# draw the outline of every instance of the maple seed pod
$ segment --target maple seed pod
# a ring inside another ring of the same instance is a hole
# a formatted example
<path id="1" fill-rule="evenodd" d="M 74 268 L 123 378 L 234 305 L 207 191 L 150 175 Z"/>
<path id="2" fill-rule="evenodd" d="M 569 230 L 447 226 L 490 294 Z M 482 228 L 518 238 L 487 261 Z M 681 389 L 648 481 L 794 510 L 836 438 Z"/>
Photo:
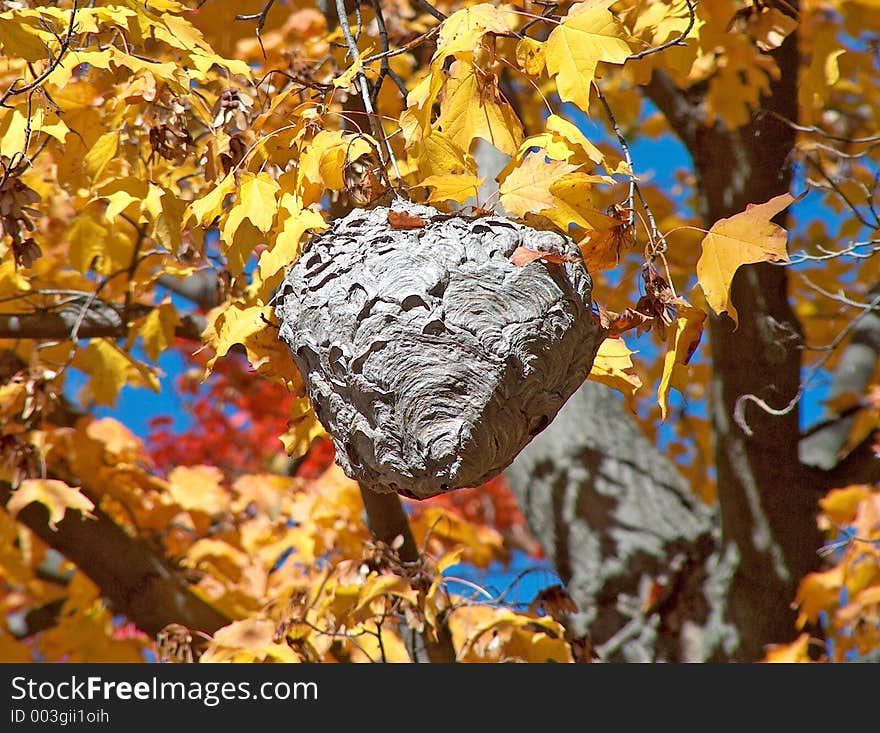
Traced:
<path id="1" fill-rule="evenodd" d="M 479 485 L 500 473 L 538 432 L 544 429 L 588 375 L 604 332 L 591 314 L 591 281 L 572 239 L 499 217 L 470 218 L 399 200 L 387 207 L 356 209 L 311 240 L 287 273 L 275 301 L 281 339 L 286 343 L 302 375 L 316 414 L 335 443 L 338 462 L 347 475 L 377 492 L 396 492 L 412 498 L 427 498 L 452 489 Z M 515 257 L 528 249 L 538 257 Z"/>

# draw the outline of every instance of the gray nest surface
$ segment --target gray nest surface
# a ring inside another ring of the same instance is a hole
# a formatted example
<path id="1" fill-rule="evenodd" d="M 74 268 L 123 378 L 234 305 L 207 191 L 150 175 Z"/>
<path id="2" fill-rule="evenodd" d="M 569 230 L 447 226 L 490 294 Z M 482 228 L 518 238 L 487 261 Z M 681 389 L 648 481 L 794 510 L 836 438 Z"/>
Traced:
<path id="1" fill-rule="evenodd" d="M 475 218 L 441 213 L 433 208 L 396 200 L 391 206 L 354 210 L 308 243 L 299 259 L 290 268 L 275 300 L 281 335 L 303 377 L 317 415 L 335 443 L 337 460 L 348 476 L 379 492 L 396 492 L 412 498 L 426 498 L 460 487 L 476 486 L 499 474 L 537 433 L 544 429 L 587 376 L 604 333 L 591 313 L 591 281 L 572 239 L 495 216 Z M 563 256 L 517 266 L 509 259 L 519 247 Z M 402 222 L 390 211 L 416 217 Z"/>

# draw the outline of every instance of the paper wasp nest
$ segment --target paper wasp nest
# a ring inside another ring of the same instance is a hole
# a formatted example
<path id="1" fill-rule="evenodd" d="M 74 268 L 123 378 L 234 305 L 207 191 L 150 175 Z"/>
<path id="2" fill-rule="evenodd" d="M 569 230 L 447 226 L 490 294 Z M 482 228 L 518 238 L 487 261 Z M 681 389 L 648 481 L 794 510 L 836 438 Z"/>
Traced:
<path id="1" fill-rule="evenodd" d="M 286 343 L 302 375 L 318 417 L 334 441 L 338 462 L 349 477 L 378 492 L 396 492 L 412 498 L 427 498 L 452 489 L 478 485 L 500 473 L 536 434 L 546 427 L 588 374 L 603 334 L 591 314 L 591 281 L 572 239 L 497 217 L 469 218 L 398 200 L 390 206 L 354 210 L 308 243 L 287 274 L 275 300 L 281 339 Z M 519 267 L 509 259 L 519 247 L 552 254 Z"/>

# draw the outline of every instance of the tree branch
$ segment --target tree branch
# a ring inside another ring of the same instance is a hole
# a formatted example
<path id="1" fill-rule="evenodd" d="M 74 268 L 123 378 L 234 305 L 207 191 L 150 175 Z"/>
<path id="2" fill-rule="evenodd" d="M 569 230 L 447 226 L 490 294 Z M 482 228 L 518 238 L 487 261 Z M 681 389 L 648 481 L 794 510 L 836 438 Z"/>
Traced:
<path id="1" fill-rule="evenodd" d="M 181 278 L 166 274 L 160 275 L 156 281 L 158 285 L 189 300 L 205 311 L 212 309 L 220 303 L 220 289 L 216 270 L 203 270 Z"/>
<path id="2" fill-rule="evenodd" d="M 374 538 L 390 546 L 394 546 L 396 538 L 403 537 L 403 543 L 397 550 L 398 556 L 403 563 L 417 563 L 420 559 L 420 553 L 413 536 L 409 522 L 398 495 L 390 493 L 381 494 L 361 485 L 361 493 L 367 517 L 367 524 Z M 455 661 L 455 652 L 449 631 L 445 624 L 441 624 L 437 630 L 438 640 L 434 641 L 427 634 L 423 634 L 419 645 L 411 644 L 409 650 L 413 660 L 417 662 L 423 654 L 432 663 L 450 663 Z"/>
<path id="3" fill-rule="evenodd" d="M 148 306 L 133 307 L 127 311 L 116 308 L 102 301 L 94 301 L 76 327 L 82 312 L 79 308 L 71 308 L 56 312 L 0 313 L 0 339 L 69 340 L 75 328 L 78 337 L 83 338 L 105 337 L 110 338 L 122 338 L 128 334 L 131 320 L 144 316 L 152 309 Z M 204 316 L 190 313 L 182 315 L 181 322 L 175 329 L 175 335 L 183 339 L 199 341 L 206 324 Z"/>
<path id="4" fill-rule="evenodd" d="M 872 307 L 854 320 L 849 342 L 841 353 L 829 392 L 829 401 L 848 393 L 860 396 L 864 394 L 874 373 L 880 351 L 880 310 L 877 305 L 880 300 L 880 282 L 868 292 Z M 839 460 L 839 454 L 846 441 L 855 420 L 855 414 L 844 416 L 827 409 L 820 420 L 828 425 L 802 439 L 799 446 L 800 458 L 804 463 L 827 470 L 835 469 Z M 842 464 L 834 473 L 839 477 L 846 476 Z"/>
<path id="5" fill-rule="evenodd" d="M 700 111 L 699 101 L 699 93 L 697 89 L 687 91 L 680 89 L 664 71 L 655 69 L 650 82 L 642 88 L 643 94 L 650 99 L 665 117 L 673 131 L 690 150 L 696 139 L 696 131 L 704 122 L 705 115 Z"/>
<path id="6" fill-rule="evenodd" d="M 399 498 L 396 494 L 381 494 L 361 485 L 361 494 L 367 516 L 367 524 L 374 538 L 392 547 L 398 536 L 402 538 L 403 544 L 396 550 L 401 561 L 407 563 L 417 562 L 420 557 L 419 550 L 415 542 L 408 519 Z"/>
<path id="7" fill-rule="evenodd" d="M 154 636 L 169 624 L 176 623 L 210 635 L 231 620 L 197 596 L 181 577 L 178 570 L 148 547 L 145 543 L 128 535 L 106 514 L 97 507 L 92 510 L 95 520 L 85 519 L 78 511 L 68 510 L 54 532 L 48 525 L 48 509 L 35 501 L 17 513 L 16 520 L 26 526 L 51 547 L 64 555 L 93 581 L 112 605 L 114 611 L 123 614 L 145 633 Z M 0 482 L 0 505 L 5 505 L 13 493 L 9 482 Z"/>
<path id="8" fill-rule="evenodd" d="M 855 484 L 875 484 L 880 483 L 880 454 L 877 449 L 877 441 L 873 433 L 866 438 L 837 465 L 827 474 L 830 486 L 835 487 L 843 487 Z"/>

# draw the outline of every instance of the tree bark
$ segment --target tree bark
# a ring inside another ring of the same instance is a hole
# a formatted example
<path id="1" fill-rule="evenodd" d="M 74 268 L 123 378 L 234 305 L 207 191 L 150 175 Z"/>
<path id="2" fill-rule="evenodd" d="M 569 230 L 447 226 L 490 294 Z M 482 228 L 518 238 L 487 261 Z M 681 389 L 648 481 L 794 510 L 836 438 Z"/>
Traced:
<path id="1" fill-rule="evenodd" d="M 524 450 L 505 474 L 533 531 L 580 610 L 573 618 L 576 634 L 587 633 L 602 661 L 700 661 L 725 655 L 725 650 L 737 644 L 736 630 L 723 619 L 724 598 L 732 567 L 717 552 L 714 511 L 699 503 L 671 462 L 650 443 L 624 408 L 618 396 L 605 387 L 588 381 L 567 403 L 552 424 Z"/>
<path id="2" fill-rule="evenodd" d="M 739 561 L 728 599 L 727 612 L 742 636 L 734 660 L 751 661 L 762 657 L 766 643 L 787 641 L 795 635 L 795 612 L 791 606 L 800 578 L 818 566 L 817 549 L 822 541 L 815 520 L 817 498 L 822 487 L 818 473 L 800 463 L 798 447 L 800 433 L 798 408 L 781 415 L 772 415 L 751 404 L 744 414 L 753 434 L 747 435 L 732 419 L 738 398 L 752 393 L 778 409 L 793 402 L 800 388 L 802 330 L 788 300 L 788 271 L 783 267 L 761 264 L 741 268 L 732 282 L 732 303 L 740 304 L 738 328 L 725 316 L 710 316 L 709 328 L 713 362 L 712 413 L 723 547 L 734 552 Z M 772 115 L 758 114 L 752 123 L 734 131 L 717 124 L 700 128 L 687 143 L 693 156 L 706 225 L 744 210 L 749 203 L 760 203 L 788 191 L 791 180 L 789 158 L 795 143 L 795 130 Z M 774 54 L 781 72 L 762 108 L 788 119 L 797 119 L 797 81 L 799 61 L 796 36 L 790 36 Z"/>

